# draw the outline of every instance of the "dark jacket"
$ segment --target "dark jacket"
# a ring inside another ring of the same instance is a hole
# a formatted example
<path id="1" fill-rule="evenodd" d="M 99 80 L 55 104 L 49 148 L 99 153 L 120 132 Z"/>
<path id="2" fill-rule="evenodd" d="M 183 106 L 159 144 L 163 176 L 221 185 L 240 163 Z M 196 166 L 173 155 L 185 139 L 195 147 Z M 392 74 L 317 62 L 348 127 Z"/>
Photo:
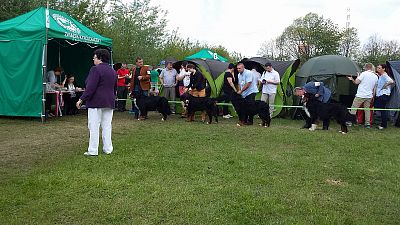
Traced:
<path id="1" fill-rule="evenodd" d="M 86 83 L 86 88 L 83 95 L 79 98 L 86 102 L 86 106 L 89 108 L 114 108 L 115 102 L 115 96 L 117 89 L 117 78 L 116 73 L 110 65 L 105 63 L 101 63 L 100 65 L 94 66 L 90 69 L 89 74 L 86 80 L 85 85 Z"/>
<path id="2" fill-rule="evenodd" d="M 197 71 L 196 71 L 194 75 L 193 73 L 190 77 L 190 83 L 188 87 L 196 90 L 199 91 L 203 90 L 205 87 L 205 78 L 203 74 L 201 72 Z"/>

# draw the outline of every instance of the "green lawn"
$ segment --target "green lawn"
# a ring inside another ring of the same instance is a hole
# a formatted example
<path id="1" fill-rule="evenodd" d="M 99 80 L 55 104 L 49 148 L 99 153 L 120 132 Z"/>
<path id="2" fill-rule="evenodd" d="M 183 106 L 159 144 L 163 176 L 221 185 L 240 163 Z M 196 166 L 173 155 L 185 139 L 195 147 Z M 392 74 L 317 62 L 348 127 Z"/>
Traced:
<path id="1" fill-rule="evenodd" d="M 54 119 L 43 125 L 38 120 L 24 119 L 0 118 L 0 224 L 400 224 L 400 182 L 399 129 L 391 127 L 383 131 L 352 126 L 349 133 L 345 135 L 340 134 L 338 125 L 333 122 L 329 131 L 320 130 L 313 132 L 300 129 L 302 121 L 273 119 L 270 128 L 262 128 L 258 126 L 236 127 L 236 119 L 221 119 L 219 124 L 206 125 L 199 122 L 188 123 L 176 116 L 172 116 L 163 123 L 159 115 L 152 113 L 146 121 L 136 121 L 128 113 L 115 113 L 113 124 L 114 154 L 95 157 L 84 157 L 88 140 L 87 120 L 85 115 L 81 115 Z"/>

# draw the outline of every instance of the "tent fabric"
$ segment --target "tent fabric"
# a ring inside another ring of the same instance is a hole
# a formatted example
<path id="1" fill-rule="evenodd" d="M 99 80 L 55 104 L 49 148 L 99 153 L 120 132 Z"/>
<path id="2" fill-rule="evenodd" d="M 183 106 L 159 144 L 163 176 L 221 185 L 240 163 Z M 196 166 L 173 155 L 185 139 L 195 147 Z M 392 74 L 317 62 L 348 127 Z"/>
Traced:
<path id="1" fill-rule="evenodd" d="M 23 40 L 27 41 L 36 40 L 41 40 L 43 44 L 46 40 L 46 8 L 40 7 L 30 12 L 6 21 L 0 23 L 0 41 L 8 41 Z M 48 19 L 49 23 L 48 36 L 49 39 L 53 38 L 64 39 L 72 41 L 75 41 L 104 46 L 112 46 L 112 40 L 102 36 L 93 31 L 74 19 L 66 13 L 57 10 L 49 9 L 49 14 Z"/>
<path id="2" fill-rule="evenodd" d="M 279 73 L 281 78 L 282 78 L 287 69 L 294 63 L 295 63 L 295 60 L 291 61 L 281 61 L 271 60 L 267 58 L 263 57 L 253 57 L 251 58 L 242 60 L 241 62 L 243 62 L 248 69 L 252 69 L 251 67 L 251 63 L 253 62 L 258 63 L 261 67 L 262 65 L 261 69 L 257 69 L 260 73 L 264 72 L 264 70 L 263 66 L 268 62 L 270 62 L 271 63 L 273 68 Z"/>
<path id="3" fill-rule="evenodd" d="M 19 115 L 17 116 L 40 117 L 42 109 L 42 45 L 41 41 L 13 41 L 11 42 L 0 42 L 0 108 L 0 115 L 11 116 Z M 29 48 L 29 52 L 25 50 Z"/>
<path id="4" fill-rule="evenodd" d="M 306 77 L 324 75 L 346 76 L 350 75 L 355 76 L 361 72 L 360 68 L 355 62 L 348 58 L 342 56 L 336 55 L 325 55 L 323 56 L 315 57 L 310 59 L 301 67 L 296 76 L 299 77 Z"/>
<path id="5" fill-rule="evenodd" d="M 214 80 L 222 73 L 227 69 L 229 64 L 226 62 L 219 61 L 215 60 L 205 59 L 206 60 L 200 59 L 191 59 L 193 60 L 189 60 L 189 62 L 192 62 L 198 65 L 200 65 L 204 67 L 211 75 Z"/>
<path id="6" fill-rule="evenodd" d="M 296 86 L 301 86 L 305 85 L 308 81 L 320 81 L 324 83 L 332 92 L 332 98 L 337 101 L 341 102 L 347 106 L 350 106 L 357 89 L 357 87 L 347 80 L 347 75 L 357 76 L 361 71 L 359 67 L 355 62 L 348 58 L 342 56 L 334 55 L 326 55 L 312 58 L 305 62 L 296 75 Z"/>
<path id="7" fill-rule="evenodd" d="M 299 59 L 291 61 L 281 61 L 273 60 L 263 57 L 254 57 L 250 58 L 246 58 L 240 61 L 244 64 L 247 69 L 251 70 L 255 66 L 257 71 L 261 73 L 261 74 L 265 71 L 264 66 L 267 62 L 271 63 L 273 68 L 280 74 L 281 81 L 277 88 L 277 92 L 274 103 L 276 105 L 292 105 L 293 103 L 292 95 L 292 91 L 294 84 L 294 79 L 295 75 L 300 63 Z M 278 116 L 282 112 L 283 108 L 279 107 L 276 107 L 272 117 Z M 261 91 L 256 95 L 256 99 L 260 99 L 261 95 Z"/>
<path id="8" fill-rule="evenodd" d="M 387 105 L 387 108 L 400 108 L 400 60 L 398 61 L 388 61 L 386 62 L 388 70 L 388 74 L 391 76 L 395 83 L 395 84 L 391 91 L 391 95 L 389 101 Z M 394 121 L 396 116 L 398 117 L 399 112 L 390 112 L 391 117 Z"/>
<path id="9" fill-rule="evenodd" d="M 197 66 L 200 71 L 201 72 L 202 72 L 206 79 L 210 88 L 211 88 L 211 97 L 217 97 L 219 94 L 215 81 L 226 70 L 229 64 L 225 62 L 215 60 L 211 60 L 205 59 L 207 60 L 197 59 L 193 59 L 191 60 L 184 60 L 186 61 L 193 64 Z M 183 61 L 179 61 L 175 63 L 174 63 L 173 67 L 179 72 L 181 65 Z"/>
<path id="10" fill-rule="evenodd" d="M 207 49 L 203 49 L 198 52 L 192 55 L 185 58 L 185 60 L 198 59 L 208 59 L 221 61 L 225 62 L 229 61 L 227 59 Z"/>
<path id="11" fill-rule="evenodd" d="M 73 73 L 77 79 L 81 87 L 88 71 L 92 65 L 91 57 L 94 49 L 100 46 L 111 47 L 112 43 L 111 39 L 103 37 L 83 25 L 72 18 L 66 13 L 55 10 L 49 9 L 48 14 L 48 23 L 46 23 L 46 15 L 47 9 L 42 7 L 17 17 L 0 23 L 0 109 L 0 115 L 13 116 L 26 116 L 39 117 L 42 115 L 43 63 L 47 60 L 48 70 L 60 65 L 64 68 L 68 75 Z M 46 45 L 46 27 L 48 27 L 48 54 L 46 59 L 44 55 Z"/>

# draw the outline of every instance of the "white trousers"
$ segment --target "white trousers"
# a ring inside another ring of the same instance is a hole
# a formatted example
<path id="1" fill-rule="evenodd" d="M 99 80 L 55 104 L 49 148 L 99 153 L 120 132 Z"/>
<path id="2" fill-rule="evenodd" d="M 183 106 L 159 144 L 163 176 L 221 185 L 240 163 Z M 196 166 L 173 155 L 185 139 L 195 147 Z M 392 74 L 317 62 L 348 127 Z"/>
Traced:
<path id="1" fill-rule="evenodd" d="M 88 108 L 88 126 L 90 134 L 89 141 L 88 153 L 91 155 L 98 155 L 99 139 L 99 129 L 101 125 L 102 132 L 103 152 L 109 155 L 113 150 L 112 142 L 111 137 L 112 129 L 112 125 L 113 109 L 107 108 Z"/>

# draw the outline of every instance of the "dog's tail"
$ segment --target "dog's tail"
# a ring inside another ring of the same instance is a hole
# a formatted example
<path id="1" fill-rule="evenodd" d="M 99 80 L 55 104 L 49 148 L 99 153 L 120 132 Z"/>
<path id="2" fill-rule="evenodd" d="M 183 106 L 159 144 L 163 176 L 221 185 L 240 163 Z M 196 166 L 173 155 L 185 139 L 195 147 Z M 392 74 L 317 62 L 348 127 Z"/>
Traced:
<path id="1" fill-rule="evenodd" d="M 348 122 L 353 122 L 351 123 L 355 124 L 357 123 L 357 119 L 356 115 L 354 115 L 347 111 L 345 117 L 345 121 Z"/>

